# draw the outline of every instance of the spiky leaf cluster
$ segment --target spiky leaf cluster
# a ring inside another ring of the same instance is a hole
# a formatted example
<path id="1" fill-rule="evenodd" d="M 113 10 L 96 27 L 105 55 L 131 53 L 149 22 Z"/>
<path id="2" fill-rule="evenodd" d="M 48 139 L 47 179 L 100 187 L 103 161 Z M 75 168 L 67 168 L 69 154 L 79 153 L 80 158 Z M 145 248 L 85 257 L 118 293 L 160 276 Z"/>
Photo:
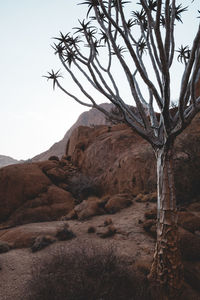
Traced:
<path id="1" fill-rule="evenodd" d="M 177 50 L 175 51 L 179 53 L 178 54 L 177 60 L 182 63 L 184 62 L 186 65 L 188 60 L 189 60 L 191 51 L 189 48 L 189 46 L 185 46 L 181 45 L 181 47 Z"/>
<path id="2" fill-rule="evenodd" d="M 59 72 L 49 72 L 47 78 L 53 80 L 53 88 L 57 85 L 69 96 L 81 104 L 90 107 L 97 107 L 100 111 L 104 110 L 98 106 L 90 93 L 84 86 L 77 74 L 84 76 L 90 86 L 119 108 L 128 124 L 132 126 L 138 133 L 156 147 L 163 144 L 172 133 L 175 137 L 193 117 L 196 98 L 194 90 L 195 80 L 200 64 L 200 29 L 198 30 L 195 41 L 191 50 L 186 46 L 177 47 L 175 37 L 176 22 L 182 22 L 182 15 L 188 8 L 171 0 L 160 1 L 152 0 L 139 0 L 135 1 L 121 0 L 82 0 L 81 5 L 87 6 L 86 19 L 79 21 L 78 26 L 73 28 L 73 33 L 64 34 L 60 32 L 60 36 L 55 38 L 56 42 L 52 45 L 56 55 L 58 55 L 64 68 L 86 98 L 89 103 L 83 101 L 63 88 L 58 82 Z M 172 74 L 171 69 L 174 62 L 174 57 L 177 52 L 177 61 L 184 63 L 184 74 L 180 92 L 179 105 L 182 109 L 174 116 L 170 115 L 171 92 L 170 87 Z M 113 65 L 118 62 L 124 77 L 127 81 L 131 98 L 137 107 L 138 112 L 132 111 L 125 103 L 122 95 L 121 86 L 117 83 L 121 73 L 114 72 Z M 162 118 L 158 119 L 155 110 L 155 105 L 160 111 Z M 146 84 L 147 97 L 142 88 L 142 84 Z M 130 8 L 133 12 L 127 10 L 129 2 L 133 4 Z M 187 107 L 187 111 L 184 116 L 184 108 Z M 189 107 L 191 102 L 193 106 Z"/>
<path id="3" fill-rule="evenodd" d="M 52 69 L 50 73 L 49 71 L 47 76 L 42 76 L 48 79 L 46 80 L 52 80 L 53 82 L 53 89 L 55 89 L 55 86 L 59 77 L 60 78 L 63 76 L 60 74 L 60 70 L 59 70 L 56 72 L 55 73 Z"/>

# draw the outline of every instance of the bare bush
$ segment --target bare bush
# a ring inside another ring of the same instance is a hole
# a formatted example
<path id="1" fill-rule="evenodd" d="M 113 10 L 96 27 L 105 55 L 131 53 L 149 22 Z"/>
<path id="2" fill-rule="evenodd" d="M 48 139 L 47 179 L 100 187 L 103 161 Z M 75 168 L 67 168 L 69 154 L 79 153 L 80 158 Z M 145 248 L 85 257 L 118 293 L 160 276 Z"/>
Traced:
<path id="1" fill-rule="evenodd" d="M 0 242 L 0 253 L 4 253 L 9 251 L 11 248 L 11 247 L 8 243 L 1 241 Z"/>
<path id="2" fill-rule="evenodd" d="M 56 239 L 54 237 L 47 235 L 43 236 L 39 236 L 35 238 L 37 239 L 35 239 L 32 246 L 31 247 L 32 252 L 34 252 L 39 251 L 48 246 L 56 241 Z"/>
<path id="3" fill-rule="evenodd" d="M 87 197 L 93 196 L 100 197 L 102 194 L 102 188 L 97 184 L 93 178 L 83 174 L 78 174 L 68 179 L 68 191 L 72 193 L 72 194 L 76 200 L 76 204 L 80 204 L 83 200 L 89 198 Z"/>
<path id="4" fill-rule="evenodd" d="M 112 247 L 104 249 L 97 245 L 87 245 L 78 246 L 75 243 L 76 247 L 68 248 L 69 249 L 58 248 L 56 252 L 50 256 L 49 256 L 40 264 L 36 263 L 34 266 L 28 288 L 29 295 L 28 300 L 94 300 L 114 300 L 134 300 L 138 299 L 142 300 L 146 299 L 150 300 L 147 290 L 147 283 L 145 277 L 138 276 L 137 272 L 134 273 L 126 263 L 116 255 Z"/>
<path id="5" fill-rule="evenodd" d="M 69 240 L 76 237 L 76 236 L 71 229 L 70 229 L 68 224 L 66 223 L 61 227 L 63 228 L 58 229 L 56 234 L 56 238 L 61 241 L 68 240 Z"/>

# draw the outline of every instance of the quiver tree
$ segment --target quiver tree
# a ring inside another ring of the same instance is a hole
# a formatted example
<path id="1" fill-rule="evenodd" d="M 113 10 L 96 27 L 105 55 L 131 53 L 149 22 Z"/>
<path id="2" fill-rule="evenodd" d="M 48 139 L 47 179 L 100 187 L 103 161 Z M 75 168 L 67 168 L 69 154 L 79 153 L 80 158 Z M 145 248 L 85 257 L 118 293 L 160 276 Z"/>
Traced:
<path id="1" fill-rule="evenodd" d="M 79 97 L 61 84 L 59 72 L 49 72 L 47 78 L 53 80 L 53 87 L 57 86 L 67 95 L 82 105 L 98 109 L 108 117 L 119 121 L 123 121 L 152 145 L 157 161 L 157 188 L 158 192 L 157 213 L 157 240 L 155 253 L 150 275 L 151 279 L 164 289 L 169 298 L 175 296 L 182 285 L 182 267 L 178 243 L 176 198 L 174 185 L 173 154 L 174 142 L 176 138 L 190 123 L 200 109 L 200 99 L 195 92 L 195 85 L 200 71 L 200 28 L 199 26 L 191 48 L 184 46 L 176 48 L 174 34 L 176 22 L 182 22 L 182 14 L 188 9 L 174 0 L 138 0 L 137 4 L 133 1 L 112 0 L 108 1 L 98 0 L 89 0 L 79 4 L 89 5 L 86 20 L 79 21 L 79 26 L 74 28 L 74 33 L 60 34 L 53 47 L 64 68 L 82 93 L 83 97 Z M 172 66 L 177 59 L 182 63 L 184 68 L 180 85 L 179 96 L 176 109 L 170 110 L 172 100 L 171 89 Z M 93 96 L 92 90 L 96 91 L 113 104 L 121 113 L 113 115 L 101 107 L 96 100 L 97 96 Z M 129 93 L 128 103 L 126 103 L 127 95 L 123 94 L 121 78 L 119 83 L 118 77 L 123 72 Z M 122 69 L 114 69 L 117 64 Z M 131 109 L 130 105 L 134 105 L 137 109 Z M 132 11 L 128 11 L 127 7 L 131 7 Z"/>

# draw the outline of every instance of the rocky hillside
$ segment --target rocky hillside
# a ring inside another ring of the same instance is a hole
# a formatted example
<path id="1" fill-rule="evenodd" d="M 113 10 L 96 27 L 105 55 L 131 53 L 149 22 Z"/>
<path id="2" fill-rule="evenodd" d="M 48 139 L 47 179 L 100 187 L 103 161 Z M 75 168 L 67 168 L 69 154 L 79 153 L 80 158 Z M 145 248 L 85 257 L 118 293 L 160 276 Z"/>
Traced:
<path id="1" fill-rule="evenodd" d="M 136 133 L 124 124 L 113 126 L 101 126 L 96 128 L 80 127 L 74 130 L 69 140 L 66 154 L 71 157 L 72 161 L 77 167 L 81 169 L 83 173 L 95 179 L 104 189 L 108 193 L 132 193 L 136 195 L 141 192 L 146 193 L 155 191 L 156 187 L 156 165 L 153 150 L 149 144 Z M 200 191 L 199 185 L 200 171 L 200 116 L 197 115 L 193 122 L 176 140 L 175 161 L 175 176 L 178 200 L 185 201 L 191 198 L 199 195 Z"/>
<path id="2" fill-rule="evenodd" d="M 34 162 L 38 161 L 42 161 L 47 160 L 50 156 L 55 155 L 61 158 L 64 154 L 66 150 L 66 146 L 70 136 L 74 129 L 82 125 L 83 126 L 87 126 L 91 127 L 95 125 L 99 125 L 108 124 L 110 122 L 106 121 L 105 117 L 102 113 L 95 109 L 89 109 L 91 110 L 82 113 L 78 118 L 78 119 L 66 133 L 62 140 L 58 142 L 55 143 L 51 148 L 44 152 L 37 155 L 30 160 L 28 160 Z M 6 166 L 19 163 L 24 161 L 19 161 L 7 156 L 1 155 L 0 156 L 0 168 Z M 105 109 L 109 111 L 113 105 L 108 103 L 101 104 Z"/>
<path id="3" fill-rule="evenodd" d="M 0 271 L 1 277 L 0 290 L 1 300 L 22 299 L 27 300 L 27 284 L 31 277 L 29 270 L 34 266 L 42 264 L 44 257 L 50 259 L 51 253 L 60 253 L 59 247 L 68 249 L 74 243 L 79 245 L 84 241 L 86 250 L 91 243 L 96 243 L 102 247 L 109 245 L 115 246 L 119 255 L 125 257 L 129 266 L 138 266 L 144 277 L 148 274 L 154 252 L 156 225 L 156 183 L 155 160 L 151 147 L 133 131 L 124 124 L 117 125 L 81 126 L 73 131 L 67 144 L 66 155 L 61 158 L 54 156 L 45 161 L 7 166 L 0 169 L 0 254 Z M 200 172 L 200 119 L 198 114 L 190 127 L 176 140 L 175 168 L 176 190 L 178 198 L 179 218 L 179 228 L 181 240 L 181 248 L 184 264 L 185 279 L 187 283 L 187 291 L 181 299 L 190 300 L 198 300 L 200 296 L 199 284 L 200 276 L 200 207 L 199 202 L 200 188 L 199 184 Z M 47 249 L 36 252 L 50 244 L 54 244 Z"/>
<path id="4" fill-rule="evenodd" d="M 105 118 L 105 117 L 102 113 L 95 109 L 91 109 L 88 111 L 84 112 L 80 115 L 78 119 L 73 125 L 66 133 L 62 140 L 54 144 L 51 148 L 44 152 L 32 158 L 32 162 L 46 160 L 51 156 L 56 154 L 60 159 L 65 152 L 66 150 L 66 145 L 70 136 L 74 129 L 80 126 L 87 126 L 91 127 L 94 125 L 99 125 L 108 124 L 108 123 Z M 111 109 L 112 105 L 108 103 L 105 103 L 101 106 L 105 109 L 109 111 Z"/>
<path id="5" fill-rule="evenodd" d="M 131 199 L 139 194 L 148 194 L 156 191 L 156 166 L 153 151 L 150 145 L 124 124 L 114 125 L 115 126 L 100 125 L 92 128 L 84 126 L 80 126 L 73 131 L 67 145 L 66 154 L 60 159 L 55 156 L 46 161 L 8 166 L 0 170 L 0 222 L 4 222 L 7 226 L 42 221 L 55 220 L 71 212 L 71 216 L 83 218 L 81 217 L 86 214 L 78 211 L 83 209 L 75 207 L 90 196 L 94 196 L 103 199 L 91 204 L 90 209 L 100 213 L 113 212 L 116 201 L 126 206 L 130 203 Z M 200 189 L 199 183 L 200 173 L 200 154 L 199 150 L 200 138 L 200 119 L 198 114 L 190 127 L 185 130 L 176 141 L 175 162 L 175 175 L 177 199 L 179 204 L 199 199 Z M 113 195 L 125 195 L 117 200 L 112 200 Z"/>
<path id="6" fill-rule="evenodd" d="M 20 161 L 14 159 L 8 156 L 0 155 L 0 168 L 5 166 L 14 164 L 18 164 Z"/>

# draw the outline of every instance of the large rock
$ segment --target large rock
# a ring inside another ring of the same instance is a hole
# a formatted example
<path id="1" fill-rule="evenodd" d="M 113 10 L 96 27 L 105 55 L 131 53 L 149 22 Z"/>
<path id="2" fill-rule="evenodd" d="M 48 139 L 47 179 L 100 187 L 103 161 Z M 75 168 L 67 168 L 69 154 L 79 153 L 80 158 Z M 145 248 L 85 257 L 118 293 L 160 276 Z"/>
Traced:
<path id="1" fill-rule="evenodd" d="M 58 219 L 72 210 L 74 206 L 74 199 L 70 193 L 56 186 L 52 185 L 48 188 L 47 192 L 42 194 L 31 200 L 25 202 L 25 204 L 21 206 L 11 215 L 10 222 L 12 224 L 24 224 L 33 222 L 50 221 Z"/>
<path id="2" fill-rule="evenodd" d="M 23 225 L 8 229 L 1 230 L 0 233 L 0 239 L 1 243 L 5 243 L 9 244 L 11 249 L 18 248 L 23 248 L 30 247 L 34 244 L 33 243 L 38 236 L 50 236 L 55 237 L 60 227 L 60 222 L 50 222 L 46 223 L 32 223 Z"/>
<path id="3" fill-rule="evenodd" d="M 68 143 L 66 154 L 72 157 L 73 163 L 79 167 L 82 172 L 96 179 L 104 189 L 104 192 L 110 194 L 131 193 L 136 195 L 140 193 L 152 192 L 156 190 L 156 162 L 152 147 L 135 132 L 124 124 L 120 124 L 113 126 L 98 126 L 94 128 L 82 127 L 76 128 L 72 134 Z M 200 119 L 198 114 L 192 123 L 181 135 L 176 141 L 174 161 L 175 169 L 175 180 L 177 196 L 179 202 L 187 201 L 199 197 L 200 189 L 199 181 L 200 173 L 200 154 L 199 150 L 200 138 Z"/>
<path id="4" fill-rule="evenodd" d="M 182 211 L 184 212 L 179 212 L 178 217 L 178 221 L 179 225 L 180 225 L 185 229 L 193 233 L 195 233 L 195 231 L 200 231 L 200 217 L 196 215 L 193 213 L 186 211 Z"/>
<path id="5" fill-rule="evenodd" d="M 122 209 L 127 207 L 131 205 L 132 203 L 132 196 L 128 194 L 116 194 L 118 195 L 111 196 L 108 200 L 105 206 L 105 210 L 109 213 L 115 213 L 121 210 Z"/>
<path id="6" fill-rule="evenodd" d="M 51 182 L 48 178 L 36 164 L 25 164 L 21 165 L 16 165 L 10 166 L 0 169 L 0 220 L 1 222 L 7 219 L 13 212 L 27 201 L 33 199 L 42 194 L 46 192 L 51 184 Z"/>
<path id="7" fill-rule="evenodd" d="M 126 125 L 121 124 L 112 127 L 108 126 L 103 126 L 92 129 L 93 128 L 80 127 L 75 130 L 70 139 L 66 154 L 72 156 L 72 161 L 84 172 L 90 176 L 97 177 L 106 192 L 110 194 L 127 193 L 132 193 L 137 194 L 142 190 L 153 190 L 156 188 L 155 183 L 155 168 L 153 154 L 149 145 Z M 81 148 L 80 145 L 80 141 L 79 137 L 81 137 Z"/>
<path id="8" fill-rule="evenodd" d="M 9 224 L 15 224 L 39 221 L 54 220 L 66 214 L 74 208 L 74 201 L 71 195 L 67 190 L 70 191 L 68 178 L 70 178 L 80 170 L 84 176 L 91 178 L 96 185 L 101 187 L 101 196 L 105 195 L 128 194 L 134 195 L 151 193 L 156 190 L 156 164 L 153 151 L 150 145 L 135 132 L 124 124 L 120 124 L 113 126 L 100 125 L 93 128 L 83 126 L 76 128 L 72 134 L 67 146 L 66 159 L 60 159 L 53 157 L 48 161 L 10 166 L 0 169 L 0 222 L 9 221 Z M 195 198 L 198 199 L 200 192 L 199 178 L 200 176 L 200 155 L 199 151 L 200 135 L 200 120 L 198 114 L 193 122 L 192 126 L 188 127 L 178 139 L 176 143 L 175 166 L 175 177 L 177 197 L 179 202 L 188 201 Z M 184 227 L 194 232 L 199 230 L 199 220 L 196 219 L 195 228 L 189 228 L 190 224 L 186 221 Z M 113 199 L 108 205 L 112 206 Z M 122 207 L 126 201 L 123 200 Z"/>
<path id="9" fill-rule="evenodd" d="M 78 219 L 82 220 L 87 219 L 91 217 L 96 215 L 100 215 L 105 213 L 104 208 L 103 210 L 102 200 L 96 197 L 90 197 L 86 200 L 85 200 L 74 208 L 75 212 L 78 218 Z"/>
<path id="10" fill-rule="evenodd" d="M 0 169 L 0 222 L 6 222 L 7 225 L 12 225 L 23 224 L 33 222 L 55 220 L 66 214 L 74 208 L 74 199 L 70 193 L 64 189 L 56 185 L 58 182 L 65 181 L 65 174 L 67 177 L 68 171 L 60 166 L 60 162 L 46 161 L 47 162 L 28 164 L 23 164 L 10 166 Z"/>

